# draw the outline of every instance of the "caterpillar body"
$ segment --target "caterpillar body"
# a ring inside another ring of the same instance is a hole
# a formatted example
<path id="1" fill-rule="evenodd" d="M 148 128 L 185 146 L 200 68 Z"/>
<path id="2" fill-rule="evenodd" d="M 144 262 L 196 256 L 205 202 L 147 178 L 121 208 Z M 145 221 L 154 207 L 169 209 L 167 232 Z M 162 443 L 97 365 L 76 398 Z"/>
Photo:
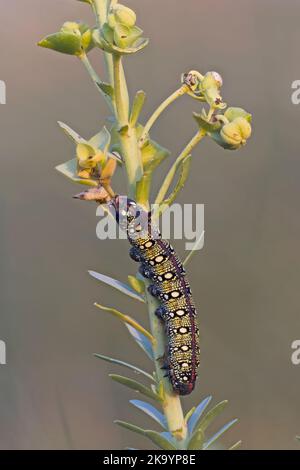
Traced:
<path id="1" fill-rule="evenodd" d="M 159 300 L 160 304 L 155 313 L 164 322 L 167 339 L 167 348 L 163 367 L 170 379 L 174 391 L 181 395 L 187 395 L 194 389 L 199 361 L 200 350 L 198 345 L 199 333 L 196 321 L 196 309 L 193 301 L 189 284 L 186 277 L 184 268 L 173 248 L 168 241 L 162 239 L 158 229 L 151 221 L 151 216 L 141 206 L 137 205 L 135 201 L 128 199 L 124 196 L 116 196 L 110 201 L 114 208 L 117 222 L 126 231 L 128 240 L 132 246 L 130 256 L 140 264 L 139 272 L 152 283 L 148 289 L 151 294 Z"/>

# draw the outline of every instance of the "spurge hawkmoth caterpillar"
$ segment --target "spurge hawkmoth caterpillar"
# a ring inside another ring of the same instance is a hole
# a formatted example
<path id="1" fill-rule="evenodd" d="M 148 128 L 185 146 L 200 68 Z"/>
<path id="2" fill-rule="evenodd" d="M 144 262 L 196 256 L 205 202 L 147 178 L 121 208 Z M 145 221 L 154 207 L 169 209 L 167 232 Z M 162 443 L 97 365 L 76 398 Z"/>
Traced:
<path id="1" fill-rule="evenodd" d="M 92 200 L 102 204 L 108 204 L 113 211 L 119 226 L 127 233 L 127 237 L 132 246 L 130 256 L 140 264 L 139 272 L 151 282 L 148 292 L 159 300 L 160 304 L 155 313 L 164 322 L 167 339 L 167 348 L 163 367 L 170 379 L 174 391 L 182 395 L 187 395 L 194 389 L 199 361 L 200 350 L 198 344 L 199 332 L 196 321 L 196 311 L 189 284 L 186 278 L 184 267 L 168 241 L 162 239 L 160 232 L 151 219 L 151 215 L 134 201 L 129 199 L 125 196 L 109 195 L 103 187 L 99 186 L 74 196 L 76 199 Z"/>
<path id="2" fill-rule="evenodd" d="M 164 366 L 172 384 L 173 390 L 182 395 L 189 394 L 194 388 L 197 375 L 196 371 L 199 364 L 199 356 L 200 352 L 198 344 L 199 331 L 196 322 L 196 310 L 192 297 L 190 287 L 185 275 L 185 271 L 181 262 L 169 242 L 162 239 L 158 229 L 151 221 L 151 215 L 132 200 L 128 199 L 124 196 L 116 196 L 110 201 L 115 210 L 116 220 L 126 232 L 128 239 L 132 246 L 130 256 L 136 261 L 141 263 L 139 271 L 145 277 L 152 281 L 148 291 L 159 300 L 160 305 L 156 311 L 157 316 L 164 322 L 167 339 L 167 348 Z"/>

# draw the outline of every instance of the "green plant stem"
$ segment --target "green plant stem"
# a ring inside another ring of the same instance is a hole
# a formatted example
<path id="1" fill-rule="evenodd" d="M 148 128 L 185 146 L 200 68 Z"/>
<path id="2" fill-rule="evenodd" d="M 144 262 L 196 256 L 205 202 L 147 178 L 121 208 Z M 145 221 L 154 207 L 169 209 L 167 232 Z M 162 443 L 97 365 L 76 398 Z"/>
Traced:
<path id="1" fill-rule="evenodd" d="M 96 17 L 97 26 L 100 30 L 102 28 L 103 24 L 107 21 L 107 17 L 108 5 L 109 4 L 108 0 L 93 0 L 93 4 L 92 4 L 94 12 Z M 104 52 L 105 63 L 106 65 L 108 76 L 109 82 L 112 86 L 113 84 L 113 66 L 111 54 Z"/>
<path id="2" fill-rule="evenodd" d="M 121 76 L 121 70 L 122 60 L 120 55 L 115 54 L 113 57 L 114 84 L 115 90 L 115 94 L 117 106 L 117 116 L 119 125 L 122 127 L 126 126 L 128 124 L 129 116 L 129 108 L 126 102 L 123 98 L 122 85 L 123 80 Z"/>
<path id="3" fill-rule="evenodd" d="M 122 94 L 122 77 L 120 73 L 121 57 L 113 55 L 114 71 L 115 97 L 118 123 L 121 128 L 120 137 L 123 155 L 127 172 L 130 194 L 135 193 L 136 187 L 136 183 L 140 178 L 137 177 L 141 170 L 141 157 L 137 141 L 136 130 L 129 125 L 129 110 L 124 104 Z M 158 382 L 162 382 L 164 390 L 163 410 L 168 424 L 168 428 L 178 440 L 179 445 L 183 445 L 187 434 L 187 429 L 183 413 L 179 396 L 174 393 L 168 378 L 163 377 L 164 373 L 161 368 L 161 363 L 157 358 L 155 365 Z M 155 311 L 158 306 L 157 302 L 147 291 L 146 298 L 148 309 L 150 322 L 151 332 L 156 341 L 153 344 L 154 353 L 156 358 L 163 356 L 165 352 L 166 342 L 164 328 L 162 324 L 155 314 Z M 124 133 L 121 129 L 124 128 Z"/>
<path id="4" fill-rule="evenodd" d="M 103 24 L 107 22 L 107 18 L 108 8 L 113 4 L 118 2 L 111 2 L 108 0 L 93 0 L 93 4 L 92 4 L 95 15 L 96 16 L 97 26 L 100 30 L 102 28 Z M 105 63 L 107 71 L 109 84 L 114 86 L 113 56 L 110 53 L 104 52 Z M 129 106 L 129 97 L 127 88 L 126 83 L 124 71 L 121 64 L 120 70 L 120 74 L 122 78 L 123 89 L 122 90 L 123 101 Z"/>
<path id="5" fill-rule="evenodd" d="M 130 125 L 129 118 L 129 105 L 128 92 L 121 57 L 117 55 L 112 55 L 112 78 L 111 83 L 113 83 L 115 96 L 115 114 L 119 127 L 119 133 L 123 157 L 125 164 L 129 189 L 129 197 L 136 197 L 136 185 L 143 175 L 143 171 L 141 154 L 137 139 L 136 128 Z M 163 401 L 162 406 L 167 422 L 169 431 L 175 436 L 178 441 L 178 447 L 183 449 L 186 444 L 187 428 L 179 396 L 175 394 L 168 378 L 164 377 L 164 373 L 161 367 L 160 357 L 164 355 L 166 346 L 166 338 L 163 325 L 154 313 L 158 305 L 157 300 L 146 291 L 146 298 L 148 309 L 150 322 L 151 332 L 155 340 L 153 344 L 154 353 L 156 357 L 155 366 L 158 382 L 163 384 Z M 158 109 L 150 119 L 147 124 L 145 136 L 156 120 L 165 108 L 188 90 L 187 86 L 183 86 L 170 96 Z M 101 0 L 94 0 L 96 5 L 100 6 Z M 103 24 L 101 14 L 99 20 L 99 24 Z M 149 280 L 145 280 L 146 285 L 149 284 Z M 111 64 L 107 63 L 108 70 Z M 101 13 L 100 8 L 97 12 Z"/>
<path id="6" fill-rule="evenodd" d="M 166 348 L 166 337 L 163 324 L 155 315 L 155 311 L 159 305 L 156 299 L 152 296 L 147 291 L 146 297 L 149 314 L 151 332 L 156 341 L 153 345 L 153 349 L 154 353 L 156 374 L 158 383 L 163 383 L 163 399 L 162 408 L 167 421 L 168 429 L 178 441 L 178 445 L 183 448 L 187 434 L 187 428 L 182 408 L 180 399 L 178 394 L 174 393 L 169 378 L 164 377 L 165 372 L 161 367 Z M 150 282 L 146 279 L 145 284 L 147 288 L 150 284 Z"/>
<path id="7" fill-rule="evenodd" d="M 206 131 L 204 129 L 200 128 L 197 132 L 182 151 L 170 169 L 158 194 L 155 201 L 155 205 L 160 205 L 164 199 L 171 184 L 173 180 L 175 174 L 180 164 L 187 156 L 191 154 L 192 151 L 195 147 L 203 138 L 206 134 Z"/>
<path id="8" fill-rule="evenodd" d="M 113 113 L 115 112 L 114 103 L 109 96 L 104 93 L 98 85 L 102 83 L 101 79 L 100 78 L 92 66 L 86 54 L 85 53 L 79 56 L 78 56 L 88 73 L 95 85 L 97 89 L 101 94 L 104 98 Z"/>
<path id="9" fill-rule="evenodd" d="M 165 100 L 161 103 L 161 104 L 154 112 L 147 122 L 145 126 L 142 134 L 139 140 L 139 145 L 142 147 L 146 140 L 151 128 L 159 117 L 167 107 L 180 97 L 187 93 L 189 91 L 189 87 L 187 85 L 183 84 L 181 87 L 174 92 Z"/>
<path id="10" fill-rule="evenodd" d="M 124 159 L 127 175 L 129 190 L 129 197 L 135 198 L 136 194 L 136 184 L 141 178 L 143 174 L 143 170 L 141 154 L 137 141 L 136 128 L 131 126 L 129 122 L 129 107 L 127 99 L 124 95 L 124 89 L 127 88 L 122 66 L 122 61 L 121 56 L 114 54 L 113 57 L 114 85 L 116 109 L 116 116 L 119 127 L 119 136 L 122 150 L 122 154 Z"/>

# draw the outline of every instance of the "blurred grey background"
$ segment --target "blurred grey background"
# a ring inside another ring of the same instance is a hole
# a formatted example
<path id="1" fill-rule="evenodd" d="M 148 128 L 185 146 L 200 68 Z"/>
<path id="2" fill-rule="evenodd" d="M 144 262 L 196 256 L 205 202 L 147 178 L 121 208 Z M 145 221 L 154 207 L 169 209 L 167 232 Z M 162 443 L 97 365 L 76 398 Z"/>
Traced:
<path id="1" fill-rule="evenodd" d="M 181 73 L 190 69 L 217 70 L 224 78 L 223 97 L 227 103 L 243 107 L 253 113 L 254 134 L 246 148 L 234 153 L 226 152 L 209 140 L 202 143 L 194 153 L 190 180 L 179 201 L 205 203 L 205 248 L 194 257 L 188 271 L 200 315 L 202 360 L 198 388 L 184 403 L 186 409 L 211 393 L 216 400 L 229 399 L 229 406 L 217 424 L 238 416 L 239 422 L 224 439 L 226 446 L 242 438 L 244 449 L 298 449 L 294 437 L 300 430 L 299 390 L 300 386 L 300 366 L 293 366 L 290 359 L 292 341 L 299 338 L 300 198 L 299 119 L 300 107 L 291 103 L 291 82 L 300 78 L 299 44 L 300 40 L 300 3 L 292 0 L 224 0 L 220 2 L 159 0 L 127 1 L 138 12 L 138 23 L 151 39 L 150 47 L 125 61 L 131 93 L 143 88 L 148 96 L 143 119 L 178 85 Z M 116 307 L 148 324 L 143 307 L 90 278 L 86 270 L 94 269 L 123 280 L 137 268 L 128 258 L 126 242 L 100 242 L 95 235 L 96 219 L 94 206 L 75 201 L 70 197 L 79 189 L 55 172 L 54 166 L 72 157 L 75 149 L 56 124 L 57 119 L 65 122 L 88 138 L 103 125 L 108 110 L 77 59 L 36 47 L 36 42 L 48 33 L 56 32 L 65 20 L 94 21 L 88 5 L 74 0 L 1 0 L 1 79 L 7 84 L 7 105 L 0 105 L 1 161 L 0 210 L 1 220 L 0 338 L 7 343 L 7 366 L 0 366 L 0 447 L 4 449 L 116 449 L 131 445 L 141 448 L 148 446 L 143 439 L 119 429 L 112 422 L 116 417 L 150 427 L 153 423 L 127 403 L 133 394 L 107 378 L 108 371 L 123 372 L 92 357 L 92 353 L 99 352 L 128 360 L 146 368 L 150 366 L 121 324 L 93 307 L 94 300 Z M 153 137 L 172 150 L 172 156 L 163 168 L 164 172 L 195 130 L 191 112 L 199 110 L 198 103 L 186 98 L 177 102 L 153 129 Z M 102 58 L 93 51 L 91 58 L 100 75 L 104 75 Z M 182 256 L 184 244 L 175 242 Z M 164 175 L 158 171 L 156 188 Z"/>

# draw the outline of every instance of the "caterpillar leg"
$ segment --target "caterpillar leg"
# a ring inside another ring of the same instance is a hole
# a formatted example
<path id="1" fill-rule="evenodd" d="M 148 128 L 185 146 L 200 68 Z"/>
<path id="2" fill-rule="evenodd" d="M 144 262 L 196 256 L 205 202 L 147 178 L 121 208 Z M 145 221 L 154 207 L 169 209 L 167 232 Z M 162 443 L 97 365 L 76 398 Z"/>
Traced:
<path id="1" fill-rule="evenodd" d="M 139 252 L 136 247 L 132 247 L 129 252 L 129 254 L 132 259 L 137 262 L 141 262 L 141 256 Z"/>
<path id="2" fill-rule="evenodd" d="M 168 360 L 167 355 L 165 352 L 161 357 L 157 358 L 157 360 L 162 362 L 162 364 L 160 368 L 161 370 L 165 371 L 165 373 L 164 377 L 169 376 L 170 366 Z"/>
<path id="3" fill-rule="evenodd" d="M 168 313 L 167 309 L 163 306 L 161 306 L 156 309 L 155 314 L 160 320 L 165 321 L 167 319 Z"/>
<path id="4" fill-rule="evenodd" d="M 151 277 L 151 273 L 148 267 L 147 266 L 142 264 L 139 268 L 139 271 L 142 276 L 148 279 L 152 278 Z"/>
<path id="5" fill-rule="evenodd" d="M 160 289 L 156 286 L 154 285 L 150 285 L 148 288 L 148 292 L 153 296 L 157 298 L 160 298 L 161 292 L 160 294 Z"/>

